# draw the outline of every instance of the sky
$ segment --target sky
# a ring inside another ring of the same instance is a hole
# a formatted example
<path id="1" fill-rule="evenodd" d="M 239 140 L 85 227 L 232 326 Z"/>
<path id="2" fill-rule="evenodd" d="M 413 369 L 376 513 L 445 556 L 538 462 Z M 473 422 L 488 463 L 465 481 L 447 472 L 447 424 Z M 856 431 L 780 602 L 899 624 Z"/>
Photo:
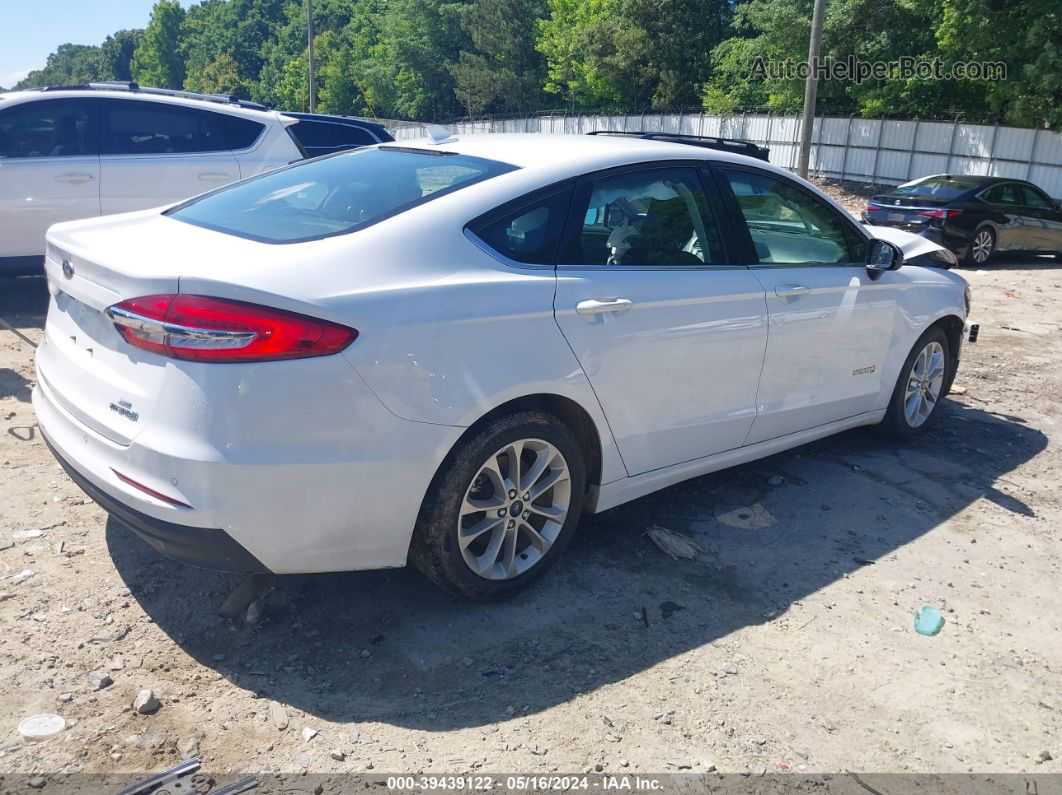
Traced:
<path id="1" fill-rule="evenodd" d="M 108 35 L 119 29 L 142 28 L 147 24 L 155 0 L 0 0 L 0 87 L 10 87 L 32 70 L 43 67 L 48 55 L 63 43 L 98 45 Z M 184 7 L 190 5 L 189 0 L 181 0 Z"/>

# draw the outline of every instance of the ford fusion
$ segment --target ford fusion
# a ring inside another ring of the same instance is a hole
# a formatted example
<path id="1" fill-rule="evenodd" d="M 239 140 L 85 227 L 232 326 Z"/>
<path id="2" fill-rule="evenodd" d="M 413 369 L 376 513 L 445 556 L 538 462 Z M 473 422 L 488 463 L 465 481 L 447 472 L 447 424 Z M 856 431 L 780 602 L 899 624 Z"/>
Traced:
<path id="1" fill-rule="evenodd" d="M 46 269 L 51 297 L 33 401 L 43 435 L 70 477 L 105 509 L 166 555 L 210 569 L 288 573 L 401 567 L 409 561 L 451 593 L 473 598 L 495 598 L 530 582 L 557 561 L 583 514 L 609 509 L 680 481 L 778 452 L 855 426 L 879 424 L 903 438 L 918 434 L 933 420 L 955 374 L 968 308 L 964 280 L 948 270 L 903 263 L 899 247 L 876 238 L 813 186 L 758 159 L 700 146 L 635 137 L 487 135 L 377 146 L 310 161 L 216 190 L 173 207 L 58 224 L 47 235 Z"/>

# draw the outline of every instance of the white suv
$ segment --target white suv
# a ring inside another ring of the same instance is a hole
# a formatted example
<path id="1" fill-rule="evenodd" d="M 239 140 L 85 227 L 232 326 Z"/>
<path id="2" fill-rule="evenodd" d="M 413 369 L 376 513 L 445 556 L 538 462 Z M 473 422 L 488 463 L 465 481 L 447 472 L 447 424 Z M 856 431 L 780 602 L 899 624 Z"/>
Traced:
<path id="1" fill-rule="evenodd" d="M 38 269 L 43 261 L 45 232 L 53 223 L 152 207 L 171 203 L 303 158 L 301 150 L 285 129 L 297 121 L 262 106 L 227 97 L 199 95 L 143 88 L 131 83 L 104 83 L 74 88 L 52 88 L 0 94 L 0 275 Z"/>

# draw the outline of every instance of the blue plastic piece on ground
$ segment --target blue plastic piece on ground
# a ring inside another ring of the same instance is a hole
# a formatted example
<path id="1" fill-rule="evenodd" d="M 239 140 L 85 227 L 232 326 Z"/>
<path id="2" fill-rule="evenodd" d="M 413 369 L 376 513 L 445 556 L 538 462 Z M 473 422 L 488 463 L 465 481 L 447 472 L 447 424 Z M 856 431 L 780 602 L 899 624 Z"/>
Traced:
<path id="1" fill-rule="evenodd" d="M 944 625 L 944 618 L 940 610 L 929 605 L 923 605 L 921 609 L 917 610 L 915 614 L 914 626 L 917 633 L 926 636 L 933 636 L 939 633 Z"/>

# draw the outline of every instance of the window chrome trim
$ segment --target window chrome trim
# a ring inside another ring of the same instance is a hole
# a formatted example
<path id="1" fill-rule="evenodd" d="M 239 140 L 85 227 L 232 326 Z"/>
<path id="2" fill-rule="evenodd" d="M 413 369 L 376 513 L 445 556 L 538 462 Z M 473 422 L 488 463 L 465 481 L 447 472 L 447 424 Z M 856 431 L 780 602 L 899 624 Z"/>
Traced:
<path id="1" fill-rule="evenodd" d="M 614 265 L 566 264 L 558 263 L 557 268 L 566 272 L 573 271 L 606 271 L 610 272 L 637 271 L 651 272 L 670 271 L 713 271 L 736 270 L 748 270 L 749 266 L 742 264 L 723 264 L 715 265 L 711 264 L 689 265 L 652 265 L 648 264 L 626 265 L 618 264 Z"/>

